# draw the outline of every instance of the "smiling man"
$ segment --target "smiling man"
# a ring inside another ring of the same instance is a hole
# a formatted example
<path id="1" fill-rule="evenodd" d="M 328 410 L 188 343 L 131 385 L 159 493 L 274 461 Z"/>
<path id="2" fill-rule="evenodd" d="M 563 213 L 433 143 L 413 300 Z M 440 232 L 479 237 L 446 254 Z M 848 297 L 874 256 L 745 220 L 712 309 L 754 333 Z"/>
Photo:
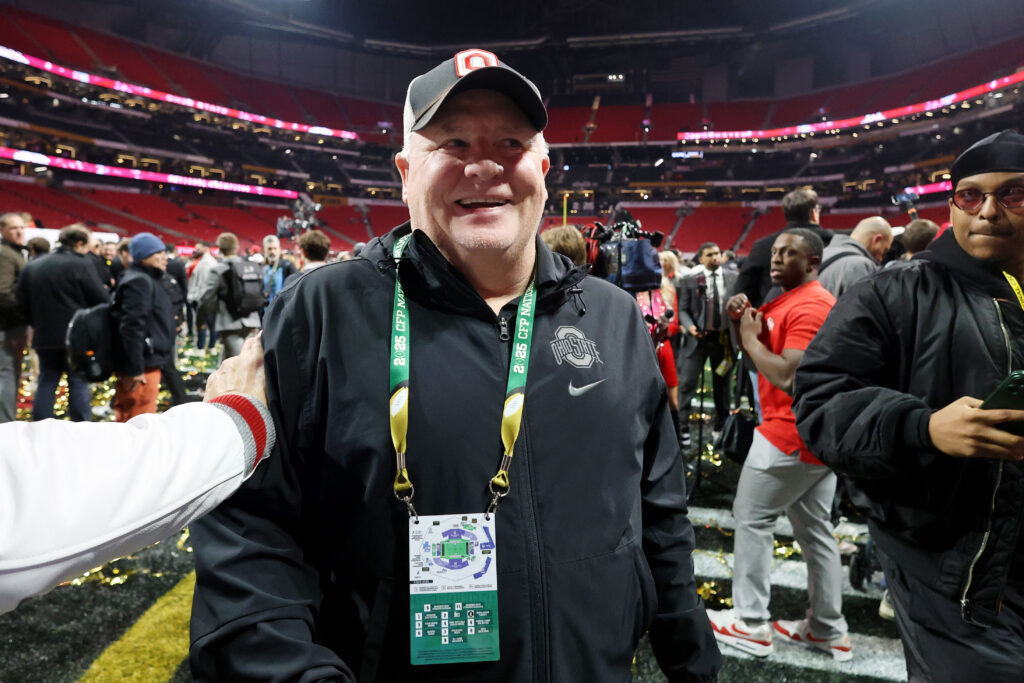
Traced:
<path id="1" fill-rule="evenodd" d="M 550 164 L 542 132 L 548 117 L 534 84 L 484 50 L 466 50 L 411 82 L 404 115 L 405 146 L 396 158 L 411 221 L 368 243 L 358 258 L 317 268 L 280 293 L 268 310 L 264 340 L 268 397 L 278 433 L 277 466 L 254 476 L 232 501 L 192 527 L 197 563 L 197 586 L 193 612 L 191 663 L 195 680 L 623 681 L 628 680 L 635 646 L 648 628 L 656 655 L 670 681 L 713 681 L 721 660 L 693 578 L 694 531 L 686 517 L 682 464 L 662 381 L 641 312 L 631 296 L 551 253 L 537 235 L 546 195 L 544 178 Z"/>
<path id="2" fill-rule="evenodd" d="M 1024 438 L 1002 429 L 1007 422 L 1024 421 L 1024 410 L 982 410 L 981 403 L 1012 370 L 1024 368 L 1024 296 L 1019 285 L 1024 274 L 1024 136 L 1007 130 L 980 140 L 957 158 L 951 169 L 953 194 L 949 202 L 952 227 L 904 267 L 884 270 L 856 284 L 842 297 L 804 357 L 796 376 L 794 407 L 800 434 L 818 457 L 851 480 L 868 511 L 870 532 L 879 548 L 901 635 L 911 681 L 1019 681 L 1024 671 Z"/>

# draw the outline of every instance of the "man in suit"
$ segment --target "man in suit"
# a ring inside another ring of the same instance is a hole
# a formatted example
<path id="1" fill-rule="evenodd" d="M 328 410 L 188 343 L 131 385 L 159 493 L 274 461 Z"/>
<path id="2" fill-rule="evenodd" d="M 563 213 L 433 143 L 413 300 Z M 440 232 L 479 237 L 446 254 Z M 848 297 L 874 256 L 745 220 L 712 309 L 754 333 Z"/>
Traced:
<path id="1" fill-rule="evenodd" d="M 727 294 L 734 285 L 737 276 L 735 272 L 720 267 L 721 252 L 717 244 L 709 242 L 701 245 L 696 254 L 699 265 L 683 278 L 678 300 L 680 326 L 687 333 L 682 337 L 678 365 L 680 380 L 680 404 L 684 413 L 682 421 L 682 437 L 684 446 L 689 445 L 689 429 L 687 415 L 705 363 L 709 358 L 714 371 L 726 357 L 730 345 L 725 307 Z M 727 377 L 713 373 L 713 390 L 716 416 L 713 430 L 720 430 L 729 409 L 729 390 Z"/>

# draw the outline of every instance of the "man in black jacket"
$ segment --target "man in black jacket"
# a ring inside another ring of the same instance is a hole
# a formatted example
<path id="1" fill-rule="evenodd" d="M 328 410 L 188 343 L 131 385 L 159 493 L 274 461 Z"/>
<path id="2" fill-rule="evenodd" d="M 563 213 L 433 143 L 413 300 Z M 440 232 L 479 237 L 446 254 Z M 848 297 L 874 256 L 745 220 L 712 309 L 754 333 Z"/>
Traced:
<path id="1" fill-rule="evenodd" d="M 61 229 L 57 248 L 51 253 L 28 263 L 19 281 L 18 298 L 34 330 L 33 345 L 39 357 L 40 372 L 37 390 L 33 402 L 33 420 L 40 420 L 54 417 L 54 401 L 60 377 L 68 372 L 69 405 L 68 412 L 71 421 L 91 421 L 91 390 L 87 379 L 79 374 L 69 372 L 65 349 L 65 340 L 68 324 L 76 311 L 108 301 L 109 297 L 92 262 L 88 258 L 91 233 L 83 224 L 75 224 Z"/>
<path id="2" fill-rule="evenodd" d="M 1024 297 L 1019 284 L 1024 277 L 1024 136 L 1006 130 L 983 139 L 960 155 L 952 166 L 951 229 L 905 266 L 881 271 L 857 283 L 843 295 L 807 351 L 795 378 L 794 409 L 801 438 L 823 462 L 849 478 L 856 498 L 868 509 L 870 531 L 879 548 L 904 645 L 910 681 L 1021 681 L 1024 674 L 1024 439 L 1000 428 L 1008 421 L 1024 422 L 1024 410 L 981 410 L 982 402 L 1011 370 L 1024 368 Z"/>
<path id="3" fill-rule="evenodd" d="M 548 119 L 537 87 L 484 50 L 467 50 L 414 80 L 408 90 L 404 124 L 406 146 L 396 159 L 412 221 L 369 243 L 357 259 L 319 267 L 279 294 L 268 310 L 263 337 L 268 395 L 278 436 L 278 453 L 230 501 L 192 528 L 197 564 L 190 661 L 195 680 L 467 681 L 628 681 L 635 646 L 648 626 L 655 654 L 670 681 L 715 681 L 721 658 L 693 579 L 694 532 L 686 516 L 682 463 L 652 342 L 633 297 L 551 253 L 536 234 L 546 199 L 547 148 L 541 133 Z"/>
<path id="4" fill-rule="evenodd" d="M 174 316 L 170 301 L 161 283 L 166 270 L 167 255 L 164 244 L 153 234 L 144 232 L 133 236 L 130 244 L 132 261 L 119 282 L 115 291 L 115 301 L 122 352 L 121 361 L 117 370 L 118 377 L 115 387 L 114 410 L 117 421 L 124 422 L 139 414 L 155 413 L 161 374 L 160 368 L 172 361 L 176 334 Z"/>
<path id="5" fill-rule="evenodd" d="M 750 253 L 741 265 L 738 276 L 733 286 L 732 293 L 744 293 L 754 308 L 761 307 L 773 286 L 769 274 L 772 247 L 778 235 L 789 228 L 806 228 L 817 234 L 827 247 L 834 233 L 819 226 L 820 210 L 817 193 L 809 187 L 794 190 L 783 197 L 782 204 L 783 213 L 787 222 L 783 229 L 759 239 L 752 245 Z M 776 296 L 782 290 L 775 289 Z"/>
<path id="6" fill-rule="evenodd" d="M 17 395 L 21 379 L 22 357 L 26 342 L 27 333 L 24 316 L 17 303 L 16 292 L 18 280 L 26 264 L 24 247 L 25 222 L 19 213 L 9 212 L 0 215 L 0 423 L 14 421 L 16 414 Z"/>

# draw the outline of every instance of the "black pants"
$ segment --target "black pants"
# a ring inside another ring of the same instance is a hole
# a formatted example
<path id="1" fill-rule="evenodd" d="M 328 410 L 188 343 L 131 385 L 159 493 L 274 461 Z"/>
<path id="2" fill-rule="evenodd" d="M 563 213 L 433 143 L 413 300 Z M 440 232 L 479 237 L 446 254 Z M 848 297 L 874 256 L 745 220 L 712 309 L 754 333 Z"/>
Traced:
<path id="1" fill-rule="evenodd" d="M 181 374 L 177 369 L 173 358 L 160 368 L 161 374 L 161 383 L 170 393 L 170 403 L 171 407 L 181 405 L 187 401 L 186 391 Z"/>
<path id="2" fill-rule="evenodd" d="M 710 360 L 713 379 L 712 383 L 716 415 L 715 420 L 715 428 L 720 429 L 729 411 L 729 379 L 718 375 L 714 371 L 725 357 L 726 347 L 722 344 L 718 332 L 697 340 L 697 345 L 687 356 L 685 351 L 681 351 L 682 357 L 679 363 L 679 393 L 680 409 L 684 419 L 688 417 L 692 400 L 695 394 L 706 361 Z"/>
<path id="3" fill-rule="evenodd" d="M 978 681 L 986 683 L 1018 683 L 1024 680 L 1024 595 L 1018 589 L 1007 592 L 996 624 L 986 629 L 965 623 L 962 619 L 958 602 L 935 591 L 932 587 L 906 574 L 888 557 L 880 552 L 879 558 L 886 576 L 890 597 L 893 602 L 907 664 L 909 683 L 962 683 L 966 681 Z"/>

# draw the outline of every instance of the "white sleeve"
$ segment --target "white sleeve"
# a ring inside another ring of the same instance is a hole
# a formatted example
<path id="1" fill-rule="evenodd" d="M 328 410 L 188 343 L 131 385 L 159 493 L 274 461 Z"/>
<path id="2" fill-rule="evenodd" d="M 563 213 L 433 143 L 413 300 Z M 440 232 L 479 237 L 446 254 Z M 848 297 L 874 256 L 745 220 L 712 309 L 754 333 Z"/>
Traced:
<path id="1" fill-rule="evenodd" d="M 12 422 L 0 425 L 0 614 L 13 609 L 21 599 L 50 589 L 62 581 L 167 537 L 206 513 L 232 494 L 273 445 L 273 426 L 264 406 L 251 407 L 243 396 L 232 396 L 250 421 L 248 425 L 235 410 L 213 403 L 188 403 L 163 413 L 139 416 L 126 423 L 74 423 L 50 419 L 35 423 Z M 254 448 L 253 431 L 262 436 L 255 441 L 265 448 Z"/>

